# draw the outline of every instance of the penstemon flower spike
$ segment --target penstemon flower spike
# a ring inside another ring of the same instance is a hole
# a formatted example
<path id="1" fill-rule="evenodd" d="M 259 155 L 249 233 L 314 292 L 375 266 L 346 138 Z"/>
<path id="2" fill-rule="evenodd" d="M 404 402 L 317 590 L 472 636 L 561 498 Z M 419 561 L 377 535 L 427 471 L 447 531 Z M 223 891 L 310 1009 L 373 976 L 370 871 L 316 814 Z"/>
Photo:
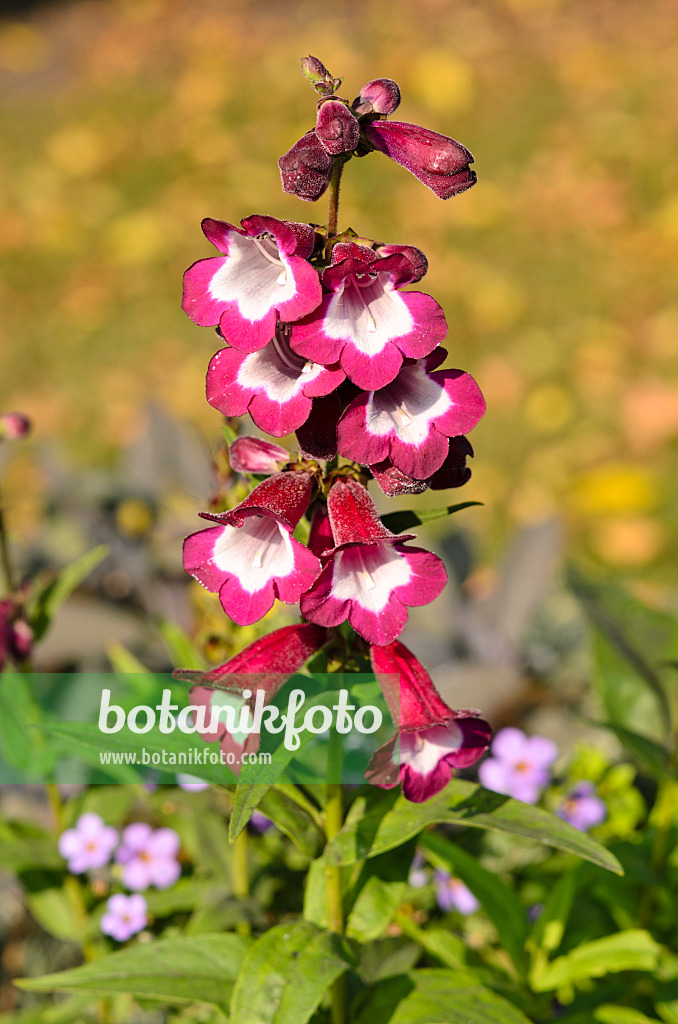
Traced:
<path id="1" fill-rule="evenodd" d="M 476 381 L 461 369 L 442 369 L 447 323 L 442 309 L 431 295 L 412 289 L 427 273 L 427 256 L 414 246 L 377 241 L 338 226 L 339 183 L 348 161 L 378 150 L 405 167 L 441 198 L 450 198 L 475 184 L 471 152 L 453 139 L 417 125 L 385 120 L 400 104 L 400 89 L 392 79 L 375 79 L 365 84 L 351 104 L 336 93 L 341 84 L 315 56 L 302 59 L 302 72 L 317 93 L 315 125 L 278 160 L 283 190 L 311 203 L 329 191 L 327 227 L 256 215 L 243 218 L 240 228 L 221 220 L 205 218 L 202 231 L 220 254 L 196 261 L 184 276 L 183 309 L 198 325 L 216 327 L 221 346 L 208 365 L 206 388 L 208 402 L 228 418 L 249 415 L 255 425 L 276 439 L 296 432 L 299 455 L 261 438 L 239 436 L 228 454 L 234 471 L 267 476 L 231 510 L 200 513 L 213 524 L 185 539 L 184 568 L 209 590 L 218 594 L 225 613 L 239 625 L 256 623 L 277 600 L 299 605 L 303 622 L 262 637 L 222 666 L 205 673 L 177 672 L 193 683 L 192 700 L 208 709 L 226 701 L 245 716 L 252 710 L 251 690 L 260 676 L 266 700 L 321 647 L 369 653 L 394 720 L 396 735 L 373 755 L 366 777 L 386 788 L 401 782 L 405 798 L 419 802 L 439 792 L 456 768 L 473 765 L 490 745 L 490 727 L 474 712 L 449 709 L 424 669 L 399 640 L 411 607 L 429 604 L 443 591 L 447 577 L 442 561 L 434 554 L 411 544 L 414 534 L 393 534 L 381 520 L 366 485 L 373 478 L 386 496 L 462 486 L 471 475 L 465 460 L 474 453 L 465 435 L 482 419 L 486 405 Z M 222 724 L 215 734 L 201 736 L 233 752 L 257 748 L 258 734 L 229 731 Z M 312 523 L 307 545 L 291 535 L 304 515 Z M 355 633 L 348 646 L 338 627 L 347 621 Z"/>

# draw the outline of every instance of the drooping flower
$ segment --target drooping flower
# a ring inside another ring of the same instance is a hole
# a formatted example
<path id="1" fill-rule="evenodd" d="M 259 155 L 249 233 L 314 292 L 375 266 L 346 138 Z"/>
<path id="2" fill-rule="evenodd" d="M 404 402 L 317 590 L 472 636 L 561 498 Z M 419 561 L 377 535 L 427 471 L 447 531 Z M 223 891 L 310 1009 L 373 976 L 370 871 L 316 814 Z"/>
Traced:
<path id="1" fill-rule="evenodd" d="M 445 912 L 455 910 L 465 916 L 472 914 L 479 908 L 480 903 L 468 887 L 458 878 L 445 871 L 437 869 L 434 874 L 436 901 L 440 909 Z"/>
<path id="2" fill-rule="evenodd" d="M 430 552 L 406 544 L 414 535 L 395 535 L 382 524 L 373 501 L 365 488 L 351 477 L 336 479 L 330 490 L 327 505 L 334 546 L 325 557 L 323 570 L 313 585 L 301 598 L 300 611 L 309 620 L 324 626 L 334 626 L 347 620 L 364 639 L 373 644 L 389 644 L 401 633 L 408 618 L 408 607 L 428 604 L 436 598 L 445 586 L 447 575 L 442 561 Z"/>
<path id="3" fill-rule="evenodd" d="M 605 802 L 599 797 L 595 795 L 595 786 L 590 782 L 578 782 L 556 810 L 556 814 L 574 827 L 582 831 L 586 831 L 602 823 L 607 818 L 607 808 Z"/>
<path id="4" fill-rule="evenodd" d="M 291 458 L 290 452 L 285 448 L 254 436 L 240 436 L 233 441 L 229 448 L 229 463 L 231 468 L 237 472 L 257 474 L 271 474 L 279 471 Z"/>
<path id="5" fill-rule="evenodd" d="M 107 899 L 106 910 L 100 921 L 100 928 L 103 934 L 110 936 L 119 942 L 124 942 L 143 930 L 148 922 L 147 904 L 145 898 L 139 894 L 129 895 L 118 893 Z"/>
<path id="6" fill-rule="evenodd" d="M 283 221 L 270 217 L 255 215 L 241 220 L 242 228 L 207 218 L 202 223 L 203 233 L 223 255 L 199 260 L 185 272 L 182 307 L 194 322 L 202 326 L 217 326 L 228 343 L 242 352 L 253 352 L 267 345 L 275 331 L 278 320 L 293 321 L 314 310 L 321 300 L 321 287 L 317 272 L 308 261 L 315 247 L 315 232 L 312 225 Z"/>
<path id="7" fill-rule="evenodd" d="M 249 412 L 255 424 L 267 433 L 277 437 L 283 437 L 302 426 L 310 414 L 313 398 L 329 394 L 345 379 L 345 373 L 337 367 L 330 368 L 300 356 L 291 349 L 288 334 L 278 328 L 266 346 L 247 355 L 234 348 L 222 348 L 211 360 L 207 373 L 206 390 L 208 403 L 226 416 L 237 417 Z"/>
<path id="8" fill-rule="evenodd" d="M 532 804 L 537 802 L 542 791 L 550 782 L 550 767 L 559 755 L 555 742 L 540 736 L 528 736 L 518 728 L 509 727 L 500 730 L 493 739 L 491 750 L 491 756 L 480 765 L 478 772 L 481 783 L 488 789 L 507 795 L 524 802 Z"/>
<path id="9" fill-rule="evenodd" d="M 321 568 L 317 558 L 291 535 L 308 506 L 313 488 L 313 475 L 304 471 L 290 471 L 273 475 L 255 487 L 246 499 L 230 511 L 218 514 L 200 513 L 202 517 L 220 524 L 191 535 L 184 542 L 184 568 L 208 590 L 218 594 L 224 611 L 239 625 L 248 625 L 257 621 L 270 610 L 276 598 L 286 603 L 296 603 L 318 576 Z"/>
<path id="10" fill-rule="evenodd" d="M 65 830 L 60 836 L 58 842 L 58 849 L 61 856 L 66 859 L 69 872 L 73 874 L 81 874 L 89 870 L 103 867 L 108 864 L 118 841 L 118 833 L 116 829 L 105 824 L 101 816 L 93 812 L 88 812 L 81 815 L 73 828 Z"/>
<path id="11" fill-rule="evenodd" d="M 448 330 L 442 307 L 430 296 L 421 292 L 399 290 L 417 278 L 418 270 L 403 252 L 383 256 L 364 245 L 342 242 L 334 245 L 331 264 L 322 274 L 323 285 L 328 291 L 318 307 L 294 326 L 290 340 L 293 350 L 309 359 L 328 365 L 338 364 L 358 387 L 372 392 L 394 381 L 405 357 L 417 359 L 427 355 L 443 340 Z"/>
<path id="12" fill-rule="evenodd" d="M 388 496 L 423 493 L 429 487 L 433 490 L 442 490 L 459 487 L 469 481 L 472 472 L 466 465 L 466 458 L 473 455 L 473 447 L 464 435 L 450 438 L 448 453 L 441 467 L 429 479 L 421 480 L 408 476 L 395 466 L 390 458 L 368 467 L 383 492 Z"/>
<path id="13" fill-rule="evenodd" d="M 473 162 L 473 157 L 469 150 L 454 139 L 416 125 L 400 122 L 366 121 L 362 124 L 364 136 L 370 147 L 383 153 L 412 173 L 441 199 L 447 199 L 470 188 L 478 179 L 468 165 Z"/>
<path id="14" fill-rule="evenodd" d="M 313 202 L 320 198 L 328 187 L 332 173 L 332 158 L 312 129 L 299 139 L 278 161 L 283 191 L 306 201 Z"/>
<path id="15" fill-rule="evenodd" d="M 136 822 L 123 829 L 121 844 L 116 854 L 116 862 L 122 866 L 122 879 L 125 886 L 133 891 L 142 891 L 152 886 L 162 890 L 168 888 L 176 882 L 181 873 L 181 867 L 177 858 L 180 846 L 179 836 L 173 829 L 167 828 L 152 829 L 146 822 Z"/>
<path id="16" fill-rule="evenodd" d="M 365 774 L 366 780 L 384 788 L 391 788 L 401 782 L 403 795 L 410 801 L 422 802 L 432 797 L 447 785 L 455 768 L 470 767 L 483 755 L 490 743 L 491 729 L 476 710 L 455 710 L 448 707 L 437 692 L 428 673 L 409 650 L 397 641 L 386 646 L 370 648 L 370 658 L 396 727 L 395 735 L 373 754 Z"/>
<path id="17" fill-rule="evenodd" d="M 327 631 L 319 626 L 304 623 L 280 628 L 256 640 L 223 664 L 205 672 L 180 669 L 175 671 L 174 677 L 194 684 L 189 693 L 190 705 L 196 708 L 205 707 L 204 729 L 199 729 L 198 734 L 206 742 L 219 742 L 224 755 L 231 755 L 229 766 L 235 775 L 239 774 L 243 752 L 252 753 L 258 749 L 260 737 L 258 732 L 250 731 L 228 730 L 222 715 L 211 730 L 212 713 L 215 709 L 230 708 L 233 721 L 239 723 L 243 714 L 247 730 L 252 728 L 251 708 L 257 701 L 257 691 L 264 690 L 264 704 L 270 703 L 286 681 L 308 661 L 311 656 L 324 646 L 328 639 Z M 249 691 L 251 697 L 242 696 L 245 690 Z"/>
<path id="18" fill-rule="evenodd" d="M 377 391 L 363 392 L 351 402 L 340 418 L 337 433 L 339 454 L 365 465 L 379 464 L 387 458 L 407 476 L 422 480 L 430 478 L 443 464 L 448 454 L 450 437 L 463 435 L 474 427 L 485 412 L 485 402 L 478 386 L 470 375 L 459 370 L 432 371 L 448 356 L 444 348 L 438 348 L 428 357 L 402 366 L 398 375 L 391 383 Z"/>

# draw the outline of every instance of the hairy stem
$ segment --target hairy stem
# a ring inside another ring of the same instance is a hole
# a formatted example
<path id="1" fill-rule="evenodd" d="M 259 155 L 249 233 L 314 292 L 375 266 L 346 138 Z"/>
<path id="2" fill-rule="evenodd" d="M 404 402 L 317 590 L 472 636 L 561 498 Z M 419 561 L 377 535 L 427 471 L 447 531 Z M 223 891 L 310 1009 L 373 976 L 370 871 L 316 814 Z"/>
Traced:
<path id="1" fill-rule="evenodd" d="M 12 567 L 2 501 L 2 496 L 0 493 L 0 568 L 2 572 L 3 584 L 3 589 L 8 596 L 12 594 L 15 588 L 13 571 Z"/>
<path id="2" fill-rule="evenodd" d="M 343 811 L 342 788 L 340 780 L 342 760 L 342 735 L 335 729 L 330 732 L 325 809 L 325 833 L 328 844 L 340 830 L 343 823 Z M 325 881 L 328 921 L 329 928 L 338 935 L 343 934 L 342 882 L 341 867 L 327 864 L 325 868 Z M 345 977 L 341 976 L 332 985 L 332 1024 L 345 1024 L 348 1019 Z"/>
<path id="3" fill-rule="evenodd" d="M 345 161 L 340 157 L 335 157 L 334 162 L 332 176 L 329 187 L 329 206 L 328 211 L 327 234 L 326 257 L 329 259 L 331 252 L 331 241 L 337 233 L 340 183 Z"/>

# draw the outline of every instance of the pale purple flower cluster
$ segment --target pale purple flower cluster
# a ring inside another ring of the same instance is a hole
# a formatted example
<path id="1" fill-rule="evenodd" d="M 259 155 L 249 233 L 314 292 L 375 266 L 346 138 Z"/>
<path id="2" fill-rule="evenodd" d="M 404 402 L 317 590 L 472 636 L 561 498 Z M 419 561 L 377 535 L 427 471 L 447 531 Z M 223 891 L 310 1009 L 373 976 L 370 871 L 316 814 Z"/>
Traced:
<path id="1" fill-rule="evenodd" d="M 491 756 L 481 763 L 478 770 L 480 781 L 486 788 L 512 797 L 523 802 L 535 804 L 550 781 L 551 776 L 550 767 L 558 756 L 558 749 L 554 742 L 544 737 L 527 735 L 519 729 L 510 727 L 499 731 L 493 739 L 490 750 Z"/>
<path id="2" fill-rule="evenodd" d="M 602 823 L 607 818 L 607 808 L 605 802 L 599 797 L 595 795 L 595 786 L 590 782 L 578 782 L 556 810 L 556 814 L 574 827 L 582 831 L 586 831 Z"/>
<path id="3" fill-rule="evenodd" d="M 436 894 L 436 901 L 440 909 L 446 912 L 454 910 L 465 916 L 472 914 L 479 908 L 480 904 L 469 888 L 458 878 L 445 871 L 435 870 L 434 875 Z"/>
<path id="4" fill-rule="evenodd" d="M 116 853 L 116 863 L 122 866 L 122 878 L 124 886 L 135 891 L 142 891 L 152 886 L 161 889 L 169 888 L 177 881 L 181 872 L 181 867 L 177 859 L 180 843 L 178 834 L 174 830 L 167 828 L 153 829 L 143 821 L 129 825 L 123 830 L 121 844 Z"/>
<path id="5" fill-rule="evenodd" d="M 107 866 L 115 854 L 115 862 L 122 866 L 122 882 L 128 888 L 135 891 L 134 895 L 118 893 L 109 898 L 100 925 L 102 932 L 121 942 L 142 930 L 147 922 L 147 903 L 139 892 L 153 886 L 161 889 L 168 888 L 176 882 L 181 872 L 178 856 L 180 843 L 178 834 L 170 828 L 152 829 L 147 823 L 139 822 L 127 826 L 120 837 L 116 829 L 107 825 L 97 813 L 88 812 L 80 816 L 74 827 L 63 831 L 58 842 L 59 853 L 67 860 L 68 870 L 75 875 Z"/>

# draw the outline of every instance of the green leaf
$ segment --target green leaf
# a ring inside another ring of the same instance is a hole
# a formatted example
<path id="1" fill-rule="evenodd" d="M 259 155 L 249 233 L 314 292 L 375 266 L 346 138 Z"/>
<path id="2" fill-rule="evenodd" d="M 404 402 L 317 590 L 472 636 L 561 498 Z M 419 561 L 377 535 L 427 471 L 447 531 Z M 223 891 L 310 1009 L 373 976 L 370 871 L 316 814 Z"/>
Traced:
<path id="1" fill-rule="evenodd" d="M 548 964 L 532 982 L 533 990 L 539 992 L 551 991 L 590 978 L 602 977 L 606 974 L 629 970 L 652 971 L 656 968 L 661 949 L 649 933 L 639 929 L 620 932 L 583 944 Z"/>
<path id="2" fill-rule="evenodd" d="M 30 912 L 37 922 L 50 934 L 60 939 L 78 942 L 82 939 L 82 930 L 79 923 L 74 914 L 72 905 L 63 889 L 59 888 L 46 888 L 27 894 L 26 899 Z"/>
<path id="3" fill-rule="evenodd" d="M 29 823 L 0 821 L 0 867 L 18 874 L 27 868 L 38 866 L 46 871 L 63 869 L 65 863 L 58 853 L 55 839 L 50 834 L 39 829 Z"/>
<path id="4" fill-rule="evenodd" d="M 61 989 L 94 991 L 100 993 L 119 992 L 141 997 L 176 1001 L 203 1002 L 222 1007 L 226 1005 L 248 945 L 246 940 L 232 933 L 163 939 L 129 947 L 77 968 L 36 978 L 15 980 L 18 987 L 32 991 L 49 991 Z"/>
<path id="5" fill-rule="evenodd" d="M 388 1021 L 388 1024 L 530 1024 L 527 1017 L 507 1000 L 479 984 L 475 977 L 465 972 L 431 969 L 417 971 L 387 979 L 375 986 L 361 1002 L 358 1013 L 352 1016 L 352 1024 L 375 1024 Z"/>
<path id="6" fill-rule="evenodd" d="M 664 777 L 669 767 L 670 755 L 664 747 L 643 735 L 611 722 L 593 722 L 592 724 L 608 729 L 615 734 L 624 748 L 636 761 L 639 765 L 649 771 L 651 775 L 657 778 Z"/>
<path id="7" fill-rule="evenodd" d="M 288 836 L 302 852 L 312 859 L 318 855 L 322 848 L 324 840 L 324 835 L 309 813 L 302 808 L 290 797 L 284 791 L 284 787 L 280 786 L 268 791 L 260 802 L 260 809 L 284 834 Z"/>
<path id="8" fill-rule="evenodd" d="M 409 941 L 405 941 L 400 937 L 386 937 L 359 947 L 359 958 L 355 969 L 365 985 L 372 985 L 383 979 L 404 973 L 412 969 L 421 956 L 421 950 L 417 943 Z"/>
<path id="9" fill-rule="evenodd" d="M 601 1024 L 658 1024 L 658 1018 L 654 1017 L 650 1018 L 638 1010 L 630 1007 L 613 1004 L 602 1004 L 593 1011 L 593 1019 Z"/>
<path id="10" fill-rule="evenodd" d="M 32 598 L 29 614 L 35 642 L 42 638 L 59 608 L 65 601 L 108 554 L 110 549 L 105 545 L 101 545 L 85 553 L 59 573 L 57 577 L 51 580 Z"/>
<path id="11" fill-rule="evenodd" d="M 475 501 L 467 501 L 437 509 L 417 511 L 409 510 L 402 510 L 388 513 L 381 517 L 384 524 L 388 529 L 397 534 L 431 521 L 443 518 L 469 507 L 482 505 L 483 503 Z"/>
<path id="12" fill-rule="evenodd" d="M 496 927 L 503 946 L 510 956 L 519 972 L 524 974 L 526 967 L 525 941 L 527 933 L 527 923 L 525 909 L 517 895 L 503 880 L 480 865 L 476 859 L 445 837 L 430 831 L 421 837 L 420 844 L 434 867 L 441 868 L 460 878 L 477 898 Z"/>
<path id="13" fill-rule="evenodd" d="M 328 845 L 324 854 L 331 864 L 350 864 L 401 845 L 406 840 L 418 834 L 430 825 L 444 823 L 487 829 L 528 838 L 573 854 L 618 874 L 623 874 L 623 869 L 614 855 L 586 834 L 577 830 L 556 816 L 540 809 L 484 789 L 479 785 L 454 778 L 443 791 L 424 803 L 414 804 L 391 792 L 368 801 L 363 797 L 356 798 L 344 826 Z"/>
<path id="14" fill-rule="evenodd" d="M 407 882 L 385 881 L 372 874 L 360 891 L 347 920 L 346 932 L 347 936 L 365 942 L 380 938 L 392 920 L 408 889 Z"/>
<path id="15" fill-rule="evenodd" d="M 536 921 L 529 939 L 529 944 L 533 949 L 548 953 L 555 952 L 561 944 L 572 906 L 576 887 L 577 871 L 572 871 L 564 874 L 559 878 L 551 890 L 540 915 Z"/>
<path id="16" fill-rule="evenodd" d="M 35 711 L 27 681 L 21 673 L 17 672 L 0 673 L 0 759 L 12 767 L 22 769 L 30 762 L 36 734 L 31 732 L 30 727 L 35 717 Z"/>
<path id="17" fill-rule="evenodd" d="M 315 734 L 305 730 L 300 737 L 300 746 L 297 750 L 288 749 L 282 739 L 275 739 L 276 745 L 265 741 L 271 737 L 264 736 L 260 751 L 270 750 L 272 756 L 269 764 L 259 763 L 244 765 L 239 777 L 229 824 L 229 837 L 232 843 L 244 828 L 264 796 L 292 761 L 308 743 L 315 740 Z M 297 713 L 299 720 L 303 721 L 306 711 L 315 704 L 331 706 L 336 697 L 336 691 L 327 691 L 309 696 Z"/>
<path id="18" fill-rule="evenodd" d="M 339 937 L 332 932 L 324 931 L 307 921 L 298 921 L 287 924 L 281 924 L 269 930 L 252 946 L 244 960 L 233 991 L 230 1024 L 307 1024 L 328 987 L 351 965 L 352 961 Z"/>
<path id="19" fill-rule="evenodd" d="M 204 670 L 205 664 L 196 651 L 193 643 L 186 632 L 177 624 L 168 619 L 157 619 L 156 623 L 166 648 L 175 666 L 189 669 Z"/>

